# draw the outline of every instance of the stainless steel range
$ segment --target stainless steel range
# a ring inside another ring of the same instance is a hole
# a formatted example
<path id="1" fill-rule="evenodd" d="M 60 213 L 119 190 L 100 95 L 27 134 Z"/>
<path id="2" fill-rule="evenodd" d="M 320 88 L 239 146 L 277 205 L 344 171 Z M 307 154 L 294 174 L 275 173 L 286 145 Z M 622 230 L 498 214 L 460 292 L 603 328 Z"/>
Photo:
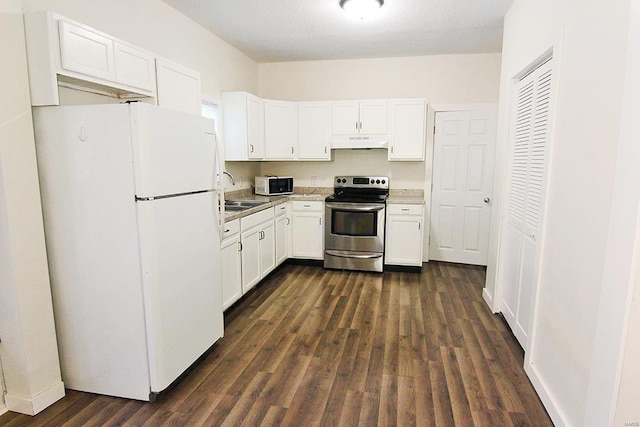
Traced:
<path id="1" fill-rule="evenodd" d="M 334 194 L 325 199 L 325 246 L 324 267 L 327 268 L 383 272 L 385 219 L 386 200 L 389 193 L 389 178 L 377 176 L 336 176 L 334 182 Z"/>

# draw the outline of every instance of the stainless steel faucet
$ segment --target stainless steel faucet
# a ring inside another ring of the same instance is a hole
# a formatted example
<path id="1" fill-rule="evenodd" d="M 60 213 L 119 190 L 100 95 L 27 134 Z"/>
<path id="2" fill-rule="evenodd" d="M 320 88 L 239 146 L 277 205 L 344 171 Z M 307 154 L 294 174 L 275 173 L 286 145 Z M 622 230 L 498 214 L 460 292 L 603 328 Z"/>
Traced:
<path id="1" fill-rule="evenodd" d="M 235 180 L 233 176 L 229 172 L 225 171 L 221 172 L 225 175 L 229 176 L 230 180 L 231 178 L 232 184 L 233 185 L 235 186 Z"/>

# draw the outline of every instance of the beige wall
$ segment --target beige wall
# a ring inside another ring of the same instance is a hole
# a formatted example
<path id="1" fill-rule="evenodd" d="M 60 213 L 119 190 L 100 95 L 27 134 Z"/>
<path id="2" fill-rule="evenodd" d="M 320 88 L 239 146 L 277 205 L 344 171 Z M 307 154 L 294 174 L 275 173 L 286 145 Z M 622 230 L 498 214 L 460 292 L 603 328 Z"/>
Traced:
<path id="1" fill-rule="evenodd" d="M 617 352 L 616 348 L 599 348 L 594 344 L 599 326 L 599 309 L 602 295 L 618 292 L 626 284 L 606 281 L 605 260 L 609 243 L 609 227 L 617 159 L 628 31 L 629 1 L 609 2 L 574 0 L 516 0 L 505 18 L 498 146 L 498 180 L 504 172 L 509 124 L 508 115 L 515 77 L 549 49 L 554 49 L 557 80 L 554 125 L 552 132 L 548 191 L 543 235 L 539 239 L 542 247 L 537 306 L 534 311 L 533 329 L 525 367 L 557 425 L 607 425 L 607 418 L 598 418 L 612 402 L 613 392 L 609 388 L 597 399 L 590 398 L 602 384 L 590 383 L 594 373 L 605 368 L 606 361 L 596 359 L 601 352 Z M 496 273 L 496 252 L 491 252 L 488 270 L 487 288 L 493 290 Z M 497 249 L 499 240 L 499 226 L 492 232 L 492 249 Z M 622 326 L 614 321 L 607 333 L 618 334 Z"/>
<path id="2" fill-rule="evenodd" d="M 478 55 L 446 55 L 415 57 L 321 61 L 273 63 L 259 64 L 260 91 L 259 95 L 265 98 L 295 101 L 336 100 L 383 98 L 424 97 L 432 104 L 445 103 L 488 103 L 497 102 L 498 96 L 501 54 L 480 54 Z"/>
<path id="3" fill-rule="evenodd" d="M 480 54 L 476 55 L 447 55 L 416 57 L 296 62 L 259 64 L 260 94 L 263 98 L 294 101 L 309 101 L 417 97 L 426 99 L 429 104 L 495 103 L 498 99 L 501 54 Z M 262 174 L 294 175 L 298 186 L 333 186 L 333 176 L 343 174 L 377 174 L 390 176 L 391 188 L 423 189 L 425 185 L 425 162 L 387 162 L 387 150 L 334 150 L 334 162 L 262 162 Z"/>

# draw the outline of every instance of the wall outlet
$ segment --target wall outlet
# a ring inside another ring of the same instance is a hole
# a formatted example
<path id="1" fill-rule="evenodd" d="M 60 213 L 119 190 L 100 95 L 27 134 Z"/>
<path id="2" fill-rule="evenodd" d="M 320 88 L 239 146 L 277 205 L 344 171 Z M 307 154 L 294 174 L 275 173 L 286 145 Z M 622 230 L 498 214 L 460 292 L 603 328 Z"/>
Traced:
<path id="1" fill-rule="evenodd" d="M 316 186 L 317 180 L 317 176 L 311 176 L 311 186 Z"/>

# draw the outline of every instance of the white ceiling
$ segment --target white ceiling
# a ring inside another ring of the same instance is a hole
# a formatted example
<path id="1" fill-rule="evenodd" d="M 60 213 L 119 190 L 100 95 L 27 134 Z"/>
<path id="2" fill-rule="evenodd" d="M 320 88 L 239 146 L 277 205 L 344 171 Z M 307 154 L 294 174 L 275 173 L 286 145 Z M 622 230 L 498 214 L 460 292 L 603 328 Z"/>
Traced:
<path id="1" fill-rule="evenodd" d="M 501 51 L 503 18 L 513 0 L 386 0 L 374 18 L 364 21 L 353 20 L 339 7 L 339 0 L 163 0 L 258 62 L 268 62 L 411 56 L 468 53 L 492 53 Z"/>

